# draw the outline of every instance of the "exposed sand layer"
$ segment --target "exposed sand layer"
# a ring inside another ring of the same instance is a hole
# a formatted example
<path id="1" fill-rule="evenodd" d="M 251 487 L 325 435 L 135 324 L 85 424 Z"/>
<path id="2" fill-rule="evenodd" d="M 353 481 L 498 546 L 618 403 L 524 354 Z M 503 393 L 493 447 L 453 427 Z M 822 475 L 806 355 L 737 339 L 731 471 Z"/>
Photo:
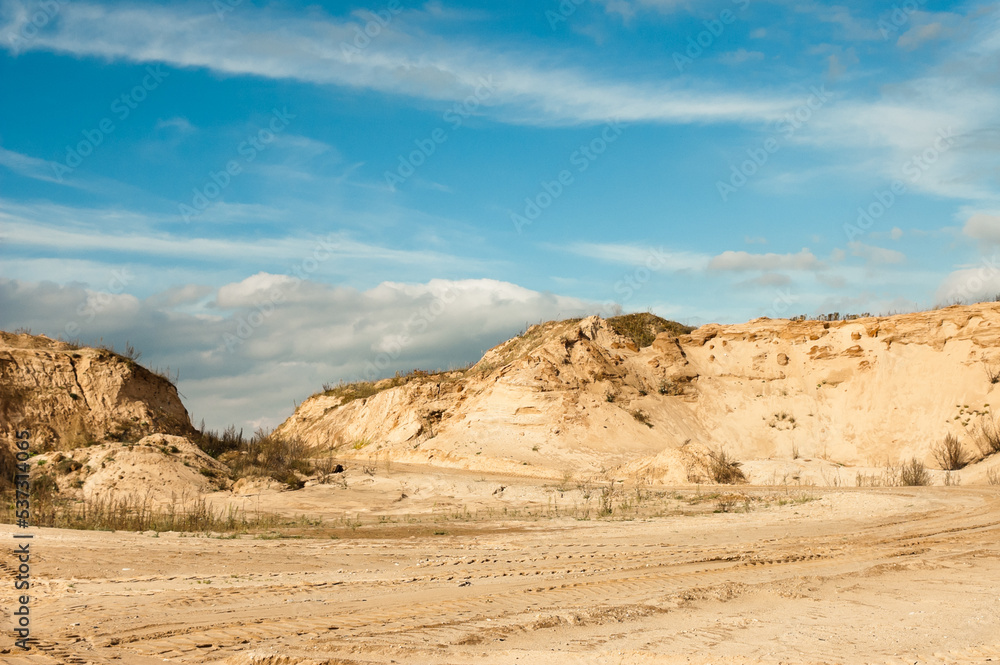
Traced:
<path id="1" fill-rule="evenodd" d="M 194 432 L 188 414 L 172 382 L 128 358 L 100 348 L 79 347 L 40 335 L 16 334 L 0 331 L 0 444 L 13 442 L 15 430 L 30 430 L 35 448 L 48 447 L 67 450 L 103 440 L 134 441 L 153 432 L 188 436 Z"/>
<path id="2" fill-rule="evenodd" d="M 955 435 L 969 455 L 979 455 L 977 439 L 981 424 L 994 422 L 1000 375 L 1000 304 L 989 303 L 895 316 L 829 322 L 758 319 L 741 325 L 705 325 L 684 336 L 663 332 L 642 349 L 598 317 L 539 325 L 491 350 L 469 371 L 384 380 L 357 398 L 336 389 L 307 398 L 278 430 L 349 459 L 384 460 L 538 478 L 591 477 L 666 484 L 686 483 L 696 476 L 699 453 L 722 449 L 742 461 L 820 459 L 833 466 L 872 467 L 895 465 L 912 458 L 938 469 L 933 450 L 949 435 Z"/>
<path id="3" fill-rule="evenodd" d="M 0 634 L 0 661 L 10 665 L 81 663 L 194 663 L 296 665 L 323 663 L 602 663 L 983 663 L 1000 659 L 1000 495 L 995 488 L 808 489 L 816 501 L 759 507 L 747 513 L 677 515 L 633 521 L 558 518 L 506 523 L 498 520 L 441 523 L 442 536 L 393 524 L 377 537 L 360 528 L 355 538 L 259 540 L 37 529 L 33 547 L 32 627 L 40 648 L 26 656 L 14 650 L 9 630 Z M 3 582 L 3 607 L 11 607 L 13 583 Z M 4 577 L 13 577 L 9 556 L 0 559 Z M 784 492 L 775 488 L 742 488 L 741 492 Z M 13 528 L 2 526 L 6 542 Z"/>

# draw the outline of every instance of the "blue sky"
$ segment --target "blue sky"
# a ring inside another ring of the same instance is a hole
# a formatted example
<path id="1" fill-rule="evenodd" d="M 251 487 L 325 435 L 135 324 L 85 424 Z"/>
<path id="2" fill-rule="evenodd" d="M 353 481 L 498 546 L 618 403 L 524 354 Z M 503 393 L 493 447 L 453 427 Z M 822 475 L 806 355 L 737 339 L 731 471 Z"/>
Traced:
<path id="1" fill-rule="evenodd" d="M 138 345 L 148 364 L 177 371 L 189 410 L 212 425 L 274 426 L 322 383 L 465 364 L 530 322 L 584 314 L 647 310 L 692 324 L 818 313 L 910 310 L 1000 294 L 1000 267 L 993 255 L 1000 240 L 1000 9 L 988 2 L 825 3 L 751 0 L 579 0 L 494 3 L 376 1 L 370 4 L 204 0 L 184 2 L 0 1 L 0 325 L 74 340 Z"/>

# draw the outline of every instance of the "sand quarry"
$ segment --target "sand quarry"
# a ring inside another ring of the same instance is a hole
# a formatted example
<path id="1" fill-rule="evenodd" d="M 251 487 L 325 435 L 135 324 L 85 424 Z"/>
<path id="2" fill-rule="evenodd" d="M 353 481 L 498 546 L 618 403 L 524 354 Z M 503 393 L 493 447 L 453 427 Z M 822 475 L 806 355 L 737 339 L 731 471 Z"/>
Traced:
<path id="1" fill-rule="evenodd" d="M 1000 365 L 1000 306 L 985 304 L 897 316 L 826 322 L 757 320 L 746 324 L 631 334 L 598 317 L 536 326 L 488 353 L 467 371 L 411 376 L 362 387 L 335 386 L 304 401 L 277 432 L 305 441 L 316 458 L 336 461 L 343 470 L 300 475 L 301 490 L 265 477 L 232 478 L 226 457 L 203 453 L 172 384 L 113 354 L 24 335 L 3 334 L 0 373 L 8 400 L 6 423 L 30 423 L 48 450 L 33 459 L 33 476 L 58 467 L 57 490 L 68 502 L 135 497 L 158 509 L 197 502 L 220 514 L 265 515 L 272 521 L 249 530 L 107 532 L 33 527 L 31 609 L 34 650 L 15 649 L 12 630 L 0 634 L 0 663 L 196 663 L 284 665 L 335 663 L 982 663 L 1000 660 L 1000 517 L 999 456 L 978 446 L 978 434 L 998 405 L 990 369 Z M 938 444 L 951 434 L 968 456 L 962 470 L 946 471 L 936 462 Z M 739 462 L 743 483 L 715 483 L 709 462 L 720 450 Z M 926 486 L 898 486 L 900 465 L 915 460 L 927 467 Z M 1 592 L 5 607 L 14 607 L 13 581 Z M 14 578 L 13 558 L 0 558 L 4 577 Z M 3 524 L 8 544 L 17 528 Z"/>

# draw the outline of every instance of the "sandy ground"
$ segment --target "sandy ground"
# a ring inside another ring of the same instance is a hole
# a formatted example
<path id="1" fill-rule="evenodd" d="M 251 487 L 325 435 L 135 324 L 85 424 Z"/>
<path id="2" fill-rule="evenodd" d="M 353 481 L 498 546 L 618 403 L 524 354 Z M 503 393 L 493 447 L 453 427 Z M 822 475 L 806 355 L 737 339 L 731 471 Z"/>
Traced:
<path id="1" fill-rule="evenodd" d="M 749 513 L 694 512 L 633 520 L 553 518 L 503 521 L 487 519 L 363 528 L 337 538 L 225 539 L 184 535 L 35 530 L 31 613 L 36 649 L 26 654 L 14 648 L 8 611 L 0 644 L 0 662 L 12 665 L 63 663 L 204 663 L 294 665 L 321 663 L 602 663 L 955 663 L 1000 661 L 1000 494 L 995 487 L 927 487 L 880 489 L 808 489 L 813 501 L 783 505 L 761 503 Z M 12 559 L 6 546 L 2 560 L 4 608 L 13 606 Z M 9 545 L 13 527 L 0 527 Z"/>

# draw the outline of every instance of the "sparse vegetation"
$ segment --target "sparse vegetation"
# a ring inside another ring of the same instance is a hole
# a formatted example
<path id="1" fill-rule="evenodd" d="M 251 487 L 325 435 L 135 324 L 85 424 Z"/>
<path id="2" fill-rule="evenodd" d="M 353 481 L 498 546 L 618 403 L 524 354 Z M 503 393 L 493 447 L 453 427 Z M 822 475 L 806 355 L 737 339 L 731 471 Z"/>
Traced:
<path id="1" fill-rule="evenodd" d="M 746 476 L 740 468 L 741 463 L 733 458 L 723 449 L 709 451 L 707 468 L 709 476 L 715 483 L 722 484 L 738 484 L 746 482 Z"/>
<path id="2" fill-rule="evenodd" d="M 652 429 L 653 425 L 649 418 L 648 414 L 643 411 L 639 409 L 630 412 L 634 419 Z"/>
<path id="3" fill-rule="evenodd" d="M 341 398 L 340 407 L 357 399 L 364 399 L 370 397 L 394 386 L 389 382 L 383 387 L 376 387 L 376 384 L 372 382 L 357 382 L 353 383 L 342 383 L 335 386 L 324 384 L 324 389 L 323 394 L 329 396 L 336 396 Z"/>
<path id="4" fill-rule="evenodd" d="M 902 485 L 907 486 L 923 486 L 930 485 L 931 479 L 930 475 L 927 471 L 924 464 L 916 458 L 911 458 L 910 462 L 904 462 L 900 468 L 899 478 Z"/>
<path id="5" fill-rule="evenodd" d="M 337 384 L 324 383 L 322 395 L 341 397 L 340 407 L 355 400 L 369 398 L 382 392 L 408 383 L 412 381 L 429 380 L 452 380 L 456 377 L 474 370 L 487 373 L 493 370 L 492 366 L 486 368 L 486 364 L 482 364 L 477 367 L 472 365 L 465 369 L 454 373 L 450 372 L 432 372 L 415 369 L 405 373 L 397 372 L 394 377 L 384 379 L 377 381 L 363 381 L 348 383 L 342 381 Z"/>
<path id="6" fill-rule="evenodd" d="M 659 394 L 669 396 L 677 396 L 684 394 L 683 386 L 680 382 L 664 379 L 659 382 L 658 390 Z"/>
<path id="7" fill-rule="evenodd" d="M 941 442 L 935 445 L 932 451 L 935 459 L 942 470 L 950 471 L 959 470 L 965 467 L 970 461 L 963 447 L 957 437 L 949 433 Z"/>
<path id="8" fill-rule="evenodd" d="M 299 439 L 280 436 L 259 428 L 249 440 L 245 439 L 242 430 L 237 431 L 234 425 L 229 427 L 220 434 L 204 429 L 203 423 L 196 442 L 203 451 L 229 466 L 232 480 L 253 476 L 268 477 L 285 484 L 291 489 L 300 489 L 305 482 L 298 475 L 311 475 L 314 471 L 310 459 L 310 449 Z"/>
<path id="9" fill-rule="evenodd" d="M 996 466 L 987 469 L 987 481 L 989 485 L 995 486 L 1000 485 L 1000 467 Z"/>
<path id="10" fill-rule="evenodd" d="M 985 457 L 1000 452 L 1000 428 L 992 418 L 988 417 L 981 417 L 975 432 L 977 437 L 977 444 L 984 458 Z"/>
<path id="11" fill-rule="evenodd" d="M 658 333 L 669 332 L 676 336 L 690 333 L 694 328 L 672 321 L 667 320 L 647 312 L 622 315 L 608 318 L 607 322 L 614 332 L 629 339 L 640 349 L 651 345 Z"/>
<path id="12" fill-rule="evenodd" d="M 989 364 L 984 362 L 984 366 L 989 382 L 994 385 L 1000 383 L 1000 365 L 996 364 Z"/>
<path id="13" fill-rule="evenodd" d="M 155 509 L 148 498 L 133 496 L 110 498 L 98 496 L 80 502 L 57 498 L 55 480 L 44 473 L 32 481 L 33 504 L 32 521 L 36 526 L 91 530 L 99 530 L 205 532 L 241 532 L 270 528 L 279 523 L 279 518 L 272 514 L 251 514 L 232 508 L 214 511 L 203 499 L 184 504 L 178 501 L 160 509 Z M 6 521 L 10 522 L 13 518 L 12 506 L 7 505 Z"/>
<path id="14" fill-rule="evenodd" d="M 196 438 L 194 442 L 198 447 L 212 457 L 218 459 L 223 453 L 240 450 L 245 444 L 242 428 L 237 432 L 235 426 L 231 425 L 220 434 L 212 430 L 206 430 L 204 421 L 202 421 Z M 181 452 L 176 446 L 171 446 L 170 452 L 175 453 Z"/>

